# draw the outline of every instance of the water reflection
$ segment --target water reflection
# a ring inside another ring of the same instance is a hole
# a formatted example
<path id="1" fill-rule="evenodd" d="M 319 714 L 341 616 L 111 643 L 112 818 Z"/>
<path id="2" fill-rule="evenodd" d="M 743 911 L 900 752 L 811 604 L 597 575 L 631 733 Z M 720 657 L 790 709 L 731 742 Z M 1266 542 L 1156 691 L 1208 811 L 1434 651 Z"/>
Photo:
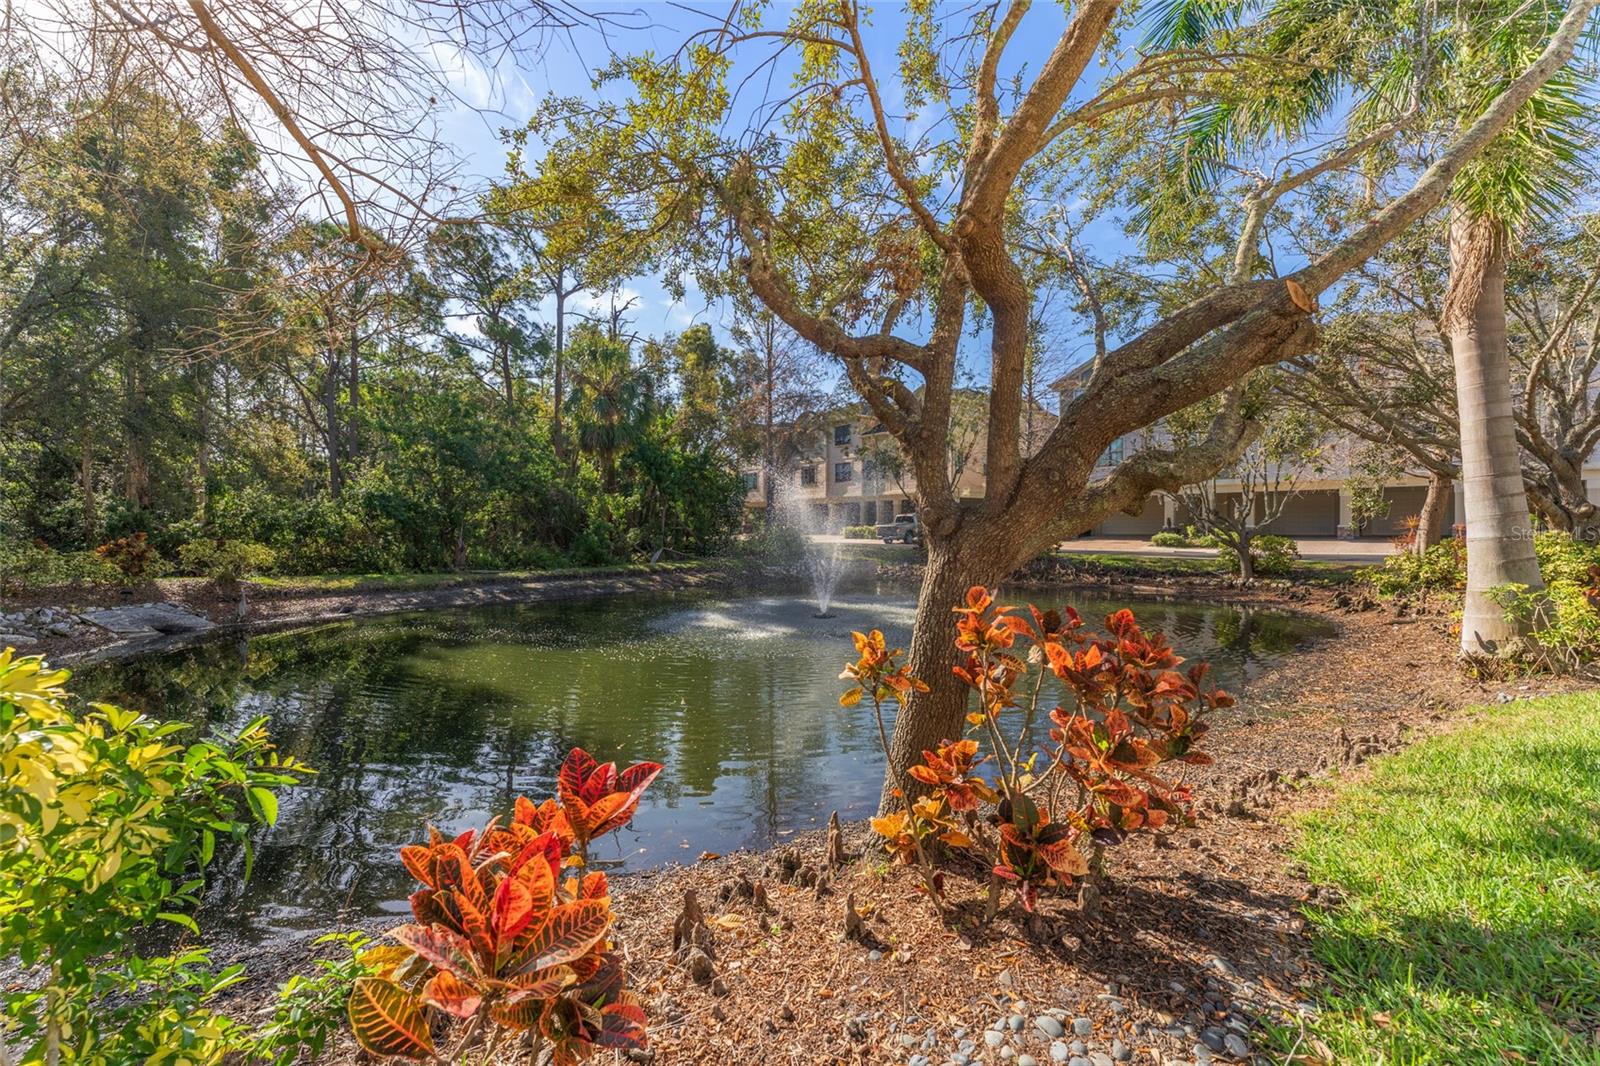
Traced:
<path id="1" fill-rule="evenodd" d="M 284 793 L 278 826 L 261 836 L 252 881 L 220 878 L 212 914 L 245 936 L 324 928 L 343 919 L 401 910 L 411 885 L 394 854 L 430 823 L 457 832 L 508 808 L 516 794 L 549 795 L 564 752 L 576 744 L 604 759 L 661 761 L 666 766 L 630 827 L 594 854 L 602 864 L 635 868 L 768 843 L 788 832 L 824 823 L 830 811 L 860 816 L 877 800 L 880 761 L 868 716 L 839 710 L 837 672 L 849 654 L 848 631 L 877 625 L 900 644 L 908 640 L 915 596 L 907 589 L 867 587 L 838 597 L 832 619 L 814 619 L 814 605 L 801 595 L 723 599 L 667 596 L 432 613 L 329 626 L 197 649 L 84 672 L 74 682 L 80 693 L 140 707 L 157 716 L 230 729 L 266 713 L 278 744 L 321 771 L 308 785 Z M 1182 653 L 1215 661 L 1220 684 L 1237 686 L 1310 633 L 1305 620 L 1258 610 L 1151 602 L 1138 607 L 1142 622 L 1168 633 Z M 1071 598 L 1088 619 L 1098 619 L 1116 605 Z"/>

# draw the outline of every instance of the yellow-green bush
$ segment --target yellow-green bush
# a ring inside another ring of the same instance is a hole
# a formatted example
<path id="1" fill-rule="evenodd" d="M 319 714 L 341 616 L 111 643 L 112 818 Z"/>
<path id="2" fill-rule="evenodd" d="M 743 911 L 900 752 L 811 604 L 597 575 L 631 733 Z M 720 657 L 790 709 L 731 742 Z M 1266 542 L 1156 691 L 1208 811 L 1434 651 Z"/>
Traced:
<path id="1" fill-rule="evenodd" d="M 221 849 L 248 849 L 251 828 L 277 818 L 276 788 L 297 782 L 308 770 L 274 749 L 259 718 L 235 736 L 182 741 L 183 724 L 162 723 L 107 703 L 76 709 L 64 687 L 69 675 L 7 649 L 0 651 L 0 958 L 14 958 L 43 976 L 37 983 L 7 987 L 0 1016 L 0 1038 L 15 1063 L 209 1063 L 250 1044 L 250 1030 L 210 1008 L 214 996 L 243 975 L 239 966 L 213 970 L 203 948 L 148 957 L 138 933 L 164 921 L 198 931 L 191 913 L 203 890 L 207 870 Z"/>

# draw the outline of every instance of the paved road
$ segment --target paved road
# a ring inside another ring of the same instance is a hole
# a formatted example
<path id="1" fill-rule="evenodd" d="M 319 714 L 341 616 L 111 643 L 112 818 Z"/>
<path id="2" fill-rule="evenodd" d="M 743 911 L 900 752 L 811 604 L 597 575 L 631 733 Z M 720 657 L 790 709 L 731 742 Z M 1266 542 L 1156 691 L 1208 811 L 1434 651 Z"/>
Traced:
<path id="1" fill-rule="evenodd" d="M 1333 538 L 1296 538 L 1302 559 L 1322 562 L 1375 564 L 1394 551 L 1393 546 L 1387 538 L 1348 540 Z M 1210 558 L 1214 553 L 1214 549 L 1194 548 L 1170 548 L 1154 546 L 1144 539 L 1107 537 L 1085 537 L 1063 542 L 1060 546 L 1061 550 L 1085 554 L 1131 555 L 1172 558 Z M 811 538 L 820 543 L 878 544 L 870 540 L 851 540 L 835 535 L 816 535 Z"/>

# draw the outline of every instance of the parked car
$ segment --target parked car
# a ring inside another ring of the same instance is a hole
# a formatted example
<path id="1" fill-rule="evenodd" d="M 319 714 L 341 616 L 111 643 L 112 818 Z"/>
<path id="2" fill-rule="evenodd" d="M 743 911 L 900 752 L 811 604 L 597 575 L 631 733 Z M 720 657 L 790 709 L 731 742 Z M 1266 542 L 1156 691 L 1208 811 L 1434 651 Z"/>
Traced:
<path id="1" fill-rule="evenodd" d="M 892 523 L 880 524 L 876 527 L 877 536 L 886 544 L 898 542 L 906 544 L 919 544 L 922 539 L 922 529 L 915 513 L 904 513 L 896 516 Z"/>

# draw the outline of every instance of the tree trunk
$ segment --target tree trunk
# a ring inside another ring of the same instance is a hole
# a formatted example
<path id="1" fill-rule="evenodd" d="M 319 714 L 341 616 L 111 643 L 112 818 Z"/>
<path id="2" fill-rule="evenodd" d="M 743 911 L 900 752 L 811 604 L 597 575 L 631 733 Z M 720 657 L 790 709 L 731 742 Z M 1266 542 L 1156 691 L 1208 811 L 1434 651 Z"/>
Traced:
<path id="1" fill-rule="evenodd" d="M 563 382 L 564 366 L 564 312 L 563 271 L 558 271 L 555 278 L 554 292 L 555 300 L 555 341 L 553 381 L 552 442 L 553 451 L 558 460 L 564 456 L 564 445 L 562 433 Z"/>
<path id="2" fill-rule="evenodd" d="M 908 767 L 921 761 L 922 751 L 935 749 L 941 741 L 960 739 L 965 733 L 970 690 L 952 674 L 953 668 L 964 659 L 955 647 L 952 608 L 962 603 L 968 589 L 976 584 L 991 585 L 1000 578 L 980 556 L 980 542 L 964 547 L 962 538 L 949 539 L 929 537 L 927 558 L 909 650 L 909 662 L 913 675 L 931 686 L 928 693 L 913 693 L 896 719 L 890 745 L 890 759 L 879 811 L 887 812 L 900 806 L 890 790 L 895 787 L 909 787 L 909 782 L 896 779 L 893 767 Z"/>
<path id="3" fill-rule="evenodd" d="M 1445 518 L 1448 512 L 1450 500 L 1450 478 L 1440 473 L 1430 473 L 1427 493 L 1420 512 L 1412 544 L 1412 553 L 1420 555 L 1440 542 Z"/>
<path id="4" fill-rule="evenodd" d="M 81 517 L 84 548 L 95 548 L 97 539 L 97 507 L 94 477 L 94 445 L 90 419 L 83 419 L 80 451 L 80 477 L 83 495 Z"/>
<path id="5" fill-rule="evenodd" d="M 325 443 L 327 456 L 330 495 L 335 501 L 341 497 L 343 486 L 343 473 L 340 454 L 342 433 L 340 429 L 337 396 L 337 377 L 338 369 L 336 365 L 329 367 L 324 375 L 322 386 L 322 396 Z"/>
<path id="6" fill-rule="evenodd" d="M 1505 274 L 1507 234 L 1501 222 L 1473 219 L 1458 211 L 1452 220 L 1450 235 L 1451 275 L 1444 320 L 1453 351 L 1461 443 L 1463 497 L 1467 534 L 1467 583 L 1460 646 L 1462 654 L 1493 652 L 1501 642 L 1526 635 L 1526 624 L 1510 618 L 1490 594 L 1495 588 L 1516 583 L 1536 592 L 1544 588 L 1533 544 L 1515 431 L 1506 338 Z"/>
<path id="7" fill-rule="evenodd" d="M 1253 581 L 1256 576 L 1251 548 L 1252 535 L 1246 530 L 1242 530 L 1237 537 L 1237 550 L 1239 577 L 1245 581 Z"/>
<path id="8" fill-rule="evenodd" d="M 465 522 L 456 526 L 454 536 L 452 566 L 456 572 L 465 571 L 467 564 L 467 546 L 465 530 Z"/>
<path id="9" fill-rule="evenodd" d="M 772 341 L 772 327 L 769 322 L 765 356 L 765 380 L 763 489 L 764 493 L 763 526 L 770 529 L 773 524 L 776 499 L 775 482 L 776 468 L 775 464 L 776 454 L 774 416 L 775 363 Z"/>

